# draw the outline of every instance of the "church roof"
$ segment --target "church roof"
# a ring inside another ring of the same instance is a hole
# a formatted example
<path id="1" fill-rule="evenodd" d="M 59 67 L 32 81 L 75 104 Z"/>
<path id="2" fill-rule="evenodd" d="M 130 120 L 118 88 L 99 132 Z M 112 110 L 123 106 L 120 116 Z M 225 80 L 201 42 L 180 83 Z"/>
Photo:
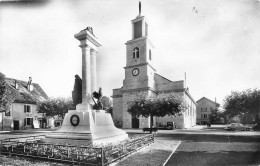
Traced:
<path id="1" fill-rule="evenodd" d="M 11 90 L 12 93 L 11 93 L 13 100 L 14 98 L 14 103 L 21 103 L 36 104 L 37 102 L 47 100 L 48 98 L 47 94 L 44 92 L 40 85 L 36 83 L 32 83 L 33 89 L 31 91 L 27 89 L 27 85 L 28 83 L 26 81 L 18 80 L 11 78 L 6 78 L 6 82 Z M 17 82 L 19 86 L 16 90 L 15 86 L 15 82 Z"/>
<path id="2" fill-rule="evenodd" d="M 184 82 L 183 80 L 177 81 L 172 81 L 156 73 L 154 74 L 154 78 L 156 85 L 156 90 L 159 91 L 170 91 L 183 90 L 184 88 Z"/>
<path id="3" fill-rule="evenodd" d="M 165 81 L 170 82 L 174 82 L 162 76 L 157 73 L 154 73 L 155 75 L 159 77 Z"/>

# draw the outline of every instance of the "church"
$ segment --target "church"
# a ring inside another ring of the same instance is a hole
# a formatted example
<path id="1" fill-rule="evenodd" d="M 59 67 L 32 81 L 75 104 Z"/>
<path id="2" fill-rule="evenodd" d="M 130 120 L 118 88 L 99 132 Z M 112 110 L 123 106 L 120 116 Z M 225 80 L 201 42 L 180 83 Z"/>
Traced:
<path id="1" fill-rule="evenodd" d="M 154 46 L 152 42 L 149 37 L 148 31 L 149 25 L 146 17 L 141 15 L 141 10 L 139 5 L 139 15 L 135 19 L 131 21 L 132 27 L 132 39 L 126 42 L 126 66 L 124 67 L 125 73 L 125 78 L 123 81 L 123 86 L 117 89 L 113 89 L 113 119 L 115 123 L 119 126 L 123 128 L 141 128 L 150 127 L 150 118 L 138 117 L 133 117 L 127 112 L 128 104 L 134 100 L 137 100 L 141 98 L 162 97 L 166 97 L 172 95 L 180 96 L 188 105 L 188 109 L 181 115 L 161 117 L 154 117 L 153 121 L 155 126 L 159 124 L 170 122 L 175 122 L 176 127 L 181 129 L 185 128 L 189 128 L 196 125 L 196 103 L 187 89 L 184 84 L 184 80 L 178 81 L 172 81 L 158 74 L 154 66 L 154 56 L 153 52 Z"/>

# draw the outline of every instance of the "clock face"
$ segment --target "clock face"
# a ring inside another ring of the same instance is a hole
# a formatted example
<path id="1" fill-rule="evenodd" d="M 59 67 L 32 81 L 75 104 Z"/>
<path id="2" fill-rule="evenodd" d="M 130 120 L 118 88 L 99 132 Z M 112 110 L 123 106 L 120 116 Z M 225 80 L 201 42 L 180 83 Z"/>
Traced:
<path id="1" fill-rule="evenodd" d="M 77 126 L 79 124 L 80 120 L 78 115 L 72 115 L 70 119 L 70 121 L 73 126 Z"/>
<path id="2" fill-rule="evenodd" d="M 132 71 L 133 76 L 137 76 L 139 73 L 139 69 L 138 68 L 134 68 Z"/>

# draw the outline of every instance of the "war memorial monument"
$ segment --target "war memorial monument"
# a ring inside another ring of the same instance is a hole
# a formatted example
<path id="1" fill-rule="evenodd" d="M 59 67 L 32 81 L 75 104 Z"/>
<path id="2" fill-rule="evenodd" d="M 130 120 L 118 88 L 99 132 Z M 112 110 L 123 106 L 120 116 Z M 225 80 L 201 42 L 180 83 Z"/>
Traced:
<path id="1" fill-rule="evenodd" d="M 82 51 L 82 84 L 80 78 L 76 75 L 75 85 L 78 84 L 83 86 L 76 89 L 74 85 L 73 98 L 78 101 L 75 110 L 69 110 L 64 119 L 61 128 L 57 131 L 48 135 L 46 141 L 51 142 L 67 142 L 78 145 L 83 144 L 89 143 L 98 144 L 103 144 L 117 142 L 122 141 L 128 139 L 128 136 L 125 131 L 122 130 L 115 127 L 110 113 L 107 113 L 98 106 L 99 100 L 95 101 L 94 96 L 102 93 L 100 87 L 99 93 L 95 92 L 97 88 L 97 81 L 96 62 L 97 50 L 101 45 L 95 36 L 91 27 L 86 28 L 73 36 L 80 41 L 80 47 Z M 78 92 L 74 91 L 77 89 L 81 89 L 82 93 Z"/>

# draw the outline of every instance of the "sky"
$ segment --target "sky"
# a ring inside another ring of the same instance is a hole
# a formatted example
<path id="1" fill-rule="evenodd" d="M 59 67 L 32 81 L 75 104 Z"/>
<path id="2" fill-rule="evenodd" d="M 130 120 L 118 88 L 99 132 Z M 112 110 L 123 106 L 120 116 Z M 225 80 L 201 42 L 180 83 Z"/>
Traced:
<path id="1" fill-rule="evenodd" d="M 95 35 L 102 45 L 98 50 L 97 63 L 98 87 L 102 87 L 104 95 L 112 96 L 112 89 L 123 87 L 124 67 L 126 63 L 126 42 L 131 39 L 131 20 L 135 19 L 138 14 L 138 0 L 58 0 L 48 1 L 43 0 L 12 2 L 5 2 L 1 0 L 0 5 L 0 71 L 7 77 L 27 81 L 31 76 L 33 82 L 39 84 L 49 97 L 70 97 L 73 89 L 75 73 L 81 75 L 81 51 L 78 40 L 73 35 L 88 26 L 92 27 Z M 260 87 L 260 0 L 254 0 L 171 0 L 142 0 L 142 14 L 147 18 L 149 25 L 149 37 L 155 46 L 154 59 L 157 73 L 173 81 L 184 80 L 184 73 L 186 73 L 186 83 L 195 102 L 202 97 L 206 97 L 221 104 L 226 96 L 230 95 L 232 91 L 238 91 Z"/>

